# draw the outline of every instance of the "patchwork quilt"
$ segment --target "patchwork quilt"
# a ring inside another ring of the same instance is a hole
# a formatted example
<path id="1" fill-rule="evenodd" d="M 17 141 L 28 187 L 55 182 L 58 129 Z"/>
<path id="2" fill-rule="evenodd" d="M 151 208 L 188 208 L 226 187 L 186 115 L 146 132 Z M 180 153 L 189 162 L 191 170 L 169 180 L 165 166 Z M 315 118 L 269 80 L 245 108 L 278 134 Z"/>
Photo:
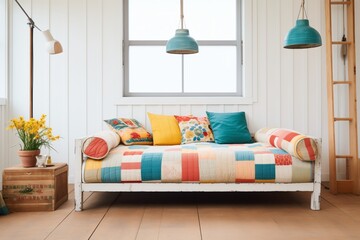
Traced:
<path id="1" fill-rule="evenodd" d="M 249 144 L 219 144 L 203 142 L 182 145 L 162 146 L 157 146 L 135 145 L 130 146 L 120 145 L 110 151 L 106 158 L 99 160 L 88 158 L 84 165 L 84 180 L 88 183 L 123 183 L 152 182 L 175 183 L 187 182 L 196 183 L 253 183 L 257 182 L 262 183 L 270 182 L 275 183 L 280 183 L 313 182 L 314 162 L 304 161 L 300 160 L 281 149 L 274 147 L 269 144 L 260 142 Z"/>

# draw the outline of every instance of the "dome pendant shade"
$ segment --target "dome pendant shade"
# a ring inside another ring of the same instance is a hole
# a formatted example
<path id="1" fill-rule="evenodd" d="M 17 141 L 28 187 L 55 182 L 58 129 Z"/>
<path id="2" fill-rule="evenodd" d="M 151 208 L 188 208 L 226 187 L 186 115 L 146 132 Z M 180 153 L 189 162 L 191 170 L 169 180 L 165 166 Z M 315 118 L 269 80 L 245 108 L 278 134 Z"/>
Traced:
<path id="1" fill-rule="evenodd" d="M 176 54 L 191 54 L 198 53 L 199 49 L 196 40 L 191 37 L 190 37 L 188 29 L 177 29 L 174 37 L 170 39 L 167 43 L 166 47 L 166 51 L 167 53 Z"/>
<path id="2" fill-rule="evenodd" d="M 296 22 L 296 26 L 290 30 L 285 38 L 284 43 L 284 48 L 291 49 L 295 49 L 312 48 L 317 47 L 322 45 L 322 42 L 321 37 L 318 31 L 313 28 L 309 26 L 309 20 L 307 19 L 298 19 Z"/>

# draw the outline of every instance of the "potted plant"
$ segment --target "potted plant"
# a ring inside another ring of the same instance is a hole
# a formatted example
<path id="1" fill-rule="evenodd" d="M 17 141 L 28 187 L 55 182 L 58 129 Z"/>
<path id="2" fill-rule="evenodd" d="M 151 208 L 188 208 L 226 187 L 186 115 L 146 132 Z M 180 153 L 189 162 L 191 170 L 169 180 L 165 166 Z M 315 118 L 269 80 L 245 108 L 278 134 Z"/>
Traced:
<path id="1" fill-rule="evenodd" d="M 51 142 L 59 139 L 61 137 L 52 135 L 52 128 L 46 126 L 46 115 L 43 114 L 39 120 L 32 118 L 26 121 L 22 116 L 12 119 L 8 129 L 16 129 L 18 136 L 22 143 L 20 146 L 21 149 L 17 152 L 22 162 L 23 167 L 34 167 L 36 164 L 36 156 L 40 154 L 40 147 L 54 148 L 51 146 Z"/>

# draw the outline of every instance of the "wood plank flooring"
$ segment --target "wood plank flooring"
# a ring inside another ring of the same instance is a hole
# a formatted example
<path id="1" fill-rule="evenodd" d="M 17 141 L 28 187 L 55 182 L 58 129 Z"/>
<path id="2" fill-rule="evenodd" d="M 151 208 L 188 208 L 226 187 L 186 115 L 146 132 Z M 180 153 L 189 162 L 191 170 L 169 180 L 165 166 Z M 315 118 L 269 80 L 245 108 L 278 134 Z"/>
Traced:
<path id="1" fill-rule="evenodd" d="M 170 240 L 183 239 L 190 240 L 265 239 L 327 239 L 360 239 L 360 197 L 353 195 L 332 195 L 323 186 L 320 211 L 310 211 L 310 193 L 143 193 L 85 193 L 84 211 L 80 212 L 74 212 L 74 197 L 73 186 L 69 184 L 69 200 L 54 212 L 24 212 L 12 213 L 6 216 L 0 216 L 0 240 L 29 239 L 77 239 L 107 239 Z"/>

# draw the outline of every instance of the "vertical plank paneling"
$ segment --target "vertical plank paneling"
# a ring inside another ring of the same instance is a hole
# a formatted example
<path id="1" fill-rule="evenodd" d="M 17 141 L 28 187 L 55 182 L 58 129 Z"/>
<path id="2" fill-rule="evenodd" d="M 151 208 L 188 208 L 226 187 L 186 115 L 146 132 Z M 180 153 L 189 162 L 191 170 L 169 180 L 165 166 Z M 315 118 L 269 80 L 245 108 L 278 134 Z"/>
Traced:
<path id="1" fill-rule="evenodd" d="M 242 41 L 245 46 L 242 50 L 243 59 L 247 59 L 247 61 L 243 61 L 242 75 L 243 79 L 248 79 L 244 82 L 242 86 L 245 91 L 246 97 L 252 97 L 257 98 L 254 95 L 253 88 L 257 83 L 256 73 L 254 78 L 254 67 L 253 65 L 255 62 L 251 60 L 255 54 L 254 55 L 253 37 L 251 33 L 255 30 L 256 32 L 256 26 L 254 26 L 253 21 L 254 20 L 252 12 L 253 10 L 253 1 L 243 1 L 242 8 L 244 12 L 249 14 L 243 14 L 242 19 L 246 23 L 241 25 L 242 31 Z"/>
<path id="2" fill-rule="evenodd" d="M 180 114 L 183 115 L 190 115 L 191 113 L 191 106 L 189 105 L 181 105 L 180 108 Z"/>
<path id="3" fill-rule="evenodd" d="M 54 142 L 53 147 L 57 150 L 51 152 L 53 161 L 58 162 L 65 162 L 69 163 L 69 156 L 72 156 L 72 151 L 68 151 L 73 147 L 69 147 L 70 140 L 69 137 L 69 96 L 69 69 L 68 64 L 69 57 L 68 28 L 68 6 L 67 1 L 57 0 L 49 0 L 49 13 L 50 11 L 49 27 L 54 37 L 60 41 L 63 47 L 63 53 L 55 55 L 48 56 L 49 60 L 50 73 L 47 79 L 49 81 L 48 85 L 48 89 L 45 93 L 49 99 L 49 116 L 48 118 L 50 126 L 54 129 L 54 134 L 61 135 L 61 140 Z M 74 100 L 77 96 L 72 96 Z M 61 98 L 61 103 L 58 102 Z"/>
<path id="4" fill-rule="evenodd" d="M 42 114 L 46 114 L 49 121 L 50 100 L 50 96 L 49 92 L 50 84 L 49 78 L 50 74 L 50 58 L 48 53 L 46 50 L 45 40 L 42 33 L 36 29 L 34 29 L 33 41 L 34 47 L 34 100 L 33 105 L 34 117 L 38 118 Z M 49 0 L 32 0 L 32 7 L 33 17 L 36 24 L 38 26 L 43 30 L 49 29 L 50 12 L 49 9 Z"/>
<path id="5" fill-rule="evenodd" d="M 5 134 L 5 130 L 6 126 L 5 121 L 5 105 L 2 105 L 0 102 L 0 140 L 2 144 L 0 144 L 0 160 L 1 158 L 0 165 L 0 190 L 2 187 L 2 175 L 3 171 L 2 171 L 6 166 L 7 163 L 5 163 L 6 158 L 5 155 L 5 140 L 6 142 Z"/>
<path id="6" fill-rule="evenodd" d="M 163 108 L 162 113 L 166 115 L 178 115 L 180 112 L 180 105 L 163 105 Z"/>
<path id="7" fill-rule="evenodd" d="M 238 112 L 239 108 L 238 105 L 225 105 L 224 108 L 224 112 Z"/>
<path id="8" fill-rule="evenodd" d="M 102 100 L 103 99 L 102 82 L 103 71 L 102 66 L 103 61 L 102 50 L 102 33 L 102 26 L 103 28 L 102 19 L 102 0 L 87 0 L 87 71 L 87 132 L 90 133 L 102 130 L 102 109 L 103 105 Z"/>
<path id="9" fill-rule="evenodd" d="M 266 45 L 267 51 L 266 59 L 267 65 L 267 97 L 266 106 L 268 113 L 267 120 L 267 125 L 274 127 L 280 127 L 280 121 L 281 115 L 280 111 L 281 103 L 280 80 L 280 69 L 281 65 L 278 63 L 281 63 L 280 56 L 280 48 L 281 44 L 280 35 L 280 0 L 272 0 L 270 4 L 267 5 L 267 16 L 266 20 L 267 37 Z"/>
<path id="10" fill-rule="evenodd" d="M 266 104 L 267 98 L 267 43 L 267 29 L 266 25 L 267 15 L 267 6 L 269 1 L 256 0 L 257 4 L 258 12 L 257 38 L 254 47 L 257 48 L 257 60 L 258 58 L 257 67 L 257 73 L 258 79 L 257 84 L 257 102 L 253 104 L 253 126 L 256 128 L 264 127 L 267 126 L 267 112 L 268 112 Z"/>
<path id="11" fill-rule="evenodd" d="M 294 117 L 293 126 L 294 130 L 301 132 L 307 133 L 307 112 L 306 114 L 308 104 L 307 85 L 307 53 L 313 49 L 302 49 L 300 50 L 289 50 L 293 52 L 293 76 L 292 74 L 294 92 L 293 97 L 293 109 Z M 295 1 L 293 7 L 292 11 L 294 16 L 298 16 L 299 10 L 301 4 L 301 0 Z M 304 7 L 308 8 L 310 0 Z M 295 21 L 294 24 L 295 27 Z"/>
<path id="12" fill-rule="evenodd" d="M 123 1 L 113 0 L 108 0 L 106 1 L 102 1 L 103 6 L 102 9 L 102 30 L 102 49 L 103 59 L 102 63 L 103 85 L 102 89 L 103 93 L 103 119 L 114 117 L 116 110 L 115 104 L 120 102 L 122 94 L 122 44 L 123 34 L 122 27 L 123 23 L 122 4 Z"/>
<path id="13" fill-rule="evenodd" d="M 321 71 L 322 78 L 321 79 L 321 88 L 322 90 L 320 94 L 321 96 L 321 112 L 322 118 L 321 123 L 321 127 L 318 127 L 321 129 L 322 145 L 322 159 L 328 159 L 329 152 L 328 143 L 328 132 L 327 103 L 328 103 L 327 96 L 327 90 L 326 68 L 323 63 L 321 69 Z M 329 178 L 329 165 L 326 160 L 326 162 L 322 165 L 322 179 L 324 179 L 328 180 Z M 321 33 L 325 33 L 325 11 L 321 11 Z M 321 62 L 324 63 L 326 62 L 326 47 L 321 47 Z M 321 9 L 325 9 L 325 1 L 320 1 L 321 5 Z M 324 34 L 321 35 L 324 36 Z"/>
<path id="14" fill-rule="evenodd" d="M 285 49 L 283 48 L 281 51 L 281 82 L 280 86 L 281 94 L 281 126 L 285 128 L 292 129 L 293 127 L 293 121 L 294 111 L 293 104 L 294 106 L 293 96 L 294 92 L 293 83 L 293 50 Z M 281 15 L 280 13 L 281 21 L 281 42 L 283 40 L 290 29 L 294 27 L 294 24 L 296 20 L 292 10 L 294 6 L 294 1 L 281 0 L 280 4 L 281 10 Z"/>
<path id="15" fill-rule="evenodd" d="M 192 105 L 191 108 L 191 114 L 195 116 L 205 116 L 206 114 L 206 105 Z"/>
<path id="16" fill-rule="evenodd" d="M 7 73 L 6 69 L 7 63 L 7 55 L 6 53 L 7 49 L 6 47 L 7 37 L 6 33 L 7 29 L 7 10 L 6 12 L 7 7 L 6 0 L 0 0 L 0 98 L 5 98 L 7 95 L 7 88 L 6 90 L 7 83 L 6 78 L 7 80 Z"/>
<path id="17" fill-rule="evenodd" d="M 87 119 L 87 96 L 86 92 L 87 86 L 87 68 L 86 64 L 87 60 L 86 43 L 87 30 L 86 15 L 86 0 L 80 0 L 76 1 L 68 1 L 69 23 L 69 67 L 68 71 L 69 77 L 69 149 L 74 149 L 74 139 L 77 138 L 87 136 L 87 125 L 86 127 Z M 74 153 L 69 152 L 69 166 L 70 164 L 69 173 L 71 178 L 73 175 Z"/>
<path id="18" fill-rule="evenodd" d="M 6 101 L 5 99 L 7 96 L 7 55 L 7 23 L 8 25 L 7 16 L 7 1 L 1 0 L 0 2 L 0 63 L 0 160 L 1 158 L 0 165 L 0 190 L 2 187 L 2 177 L 3 169 L 8 166 L 7 148 L 8 146 L 7 141 L 8 143 L 7 133 L 5 129 L 7 125 Z M 2 35 L 1 33 L 6 33 Z"/>
<path id="19" fill-rule="evenodd" d="M 252 47 L 252 57 L 251 55 L 252 63 L 252 75 L 253 83 L 252 87 L 253 87 L 252 91 L 253 95 L 253 101 L 256 102 L 258 101 L 258 53 L 258 49 L 256 40 L 258 39 L 258 1 L 251 1 L 252 7 L 252 29 L 250 32 L 252 33 L 252 37 L 251 41 L 253 42 Z"/>
<path id="20" fill-rule="evenodd" d="M 9 72 L 9 77 L 12 79 L 8 82 L 9 86 L 9 92 L 8 105 L 9 103 L 8 119 L 20 116 L 24 116 L 27 120 L 29 116 L 29 62 L 29 28 L 26 23 L 27 23 L 26 17 L 17 5 L 12 1 L 8 1 L 10 11 L 10 23 L 11 27 L 9 35 L 11 39 L 20 39 L 23 41 L 13 41 L 9 42 L 10 52 L 10 56 L 9 63 L 10 67 Z M 17 153 L 19 144 L 19 141 L 14 132 L 10 132 L 8 140 L 9 158 L 9 165 L 14 165 L 18 163 Z M 30 12 L 31 4 L 29 1 L 21 1 L 22 7 Z"/>
<path id="21" fill-rule="evenodd" d="M 308 90 L 307 88 L 309 98 L 308 105 L 308 120 L 307 118 L 308 126 L 308 134 L 319 137 L 321 134 L 321 130 L 319 127 L 321 124 L 321 97 L 319 97 L 318 93 L 321 93 L 321 81 L 322 77 L 320 69 L 321 69 L 321 48 L 319 47 L 309 51 L 307 60 L 308 64 Z M 321 1 L 312 1 L 312 7 L 308 9 L 309 19 L 311 15 L 311 26 L 319 31 L 320 31 L 321 27 L 321 16 L 316 9 L 321 9 Z"/>
<path id="22" fill-rule="evenodd" d="M 307 133 L 307 108 L 308 104 L 307 81 L 307 52 L 308 50 L 294 52 L 294 78 L 293 76 L 294 82 L 294 89 L 297 89 L 294 92 L 294 129 L 301 132 Z"/>
<path id="23" fill-rule="evenodd" d="M 213 112 L 224 112 L 224 105 L 221 105 L 214 104 L 210 105 L 207 105 L 206 107 L 206 111 Z"/>
<path id="24" fill-rule="evenodd" d="M 129 105 L 120 105 L 119 107 L 118 105 L 117 111 L 117 115 L 112 117 L 109 118 L 112 118 L 116 117 L 125 118 L 132 118 L 133 116 L 133 107 Z"/>
<path id="25" fill-rule="evenodd" d="M 132 117 L 136 119 L 145 126 L 146 126 L 147 120 L 146 107 L 143 105 L 136 105 L 132 107 Z"/>
<path id="26" fill-rule="evenodd" d="M 359 2 L 356 2 L 355 5 L 355 39 L 357 39 L 356 50 L 356 68 L 359 72 L 360 66 L 360 46 L 359 42 L 360 36 L 360 24 L 358 24 L 360 21 L 360 6 Z M 359 102 L 358 103 L 357 111 L 358 127 L 358 149 L 359 159 L 360 157 L 360 107 Z M 357 74 L 356 78 L 357 86 L 357 97 L 358 101 L 360 100 L 360 74 Z"/>

